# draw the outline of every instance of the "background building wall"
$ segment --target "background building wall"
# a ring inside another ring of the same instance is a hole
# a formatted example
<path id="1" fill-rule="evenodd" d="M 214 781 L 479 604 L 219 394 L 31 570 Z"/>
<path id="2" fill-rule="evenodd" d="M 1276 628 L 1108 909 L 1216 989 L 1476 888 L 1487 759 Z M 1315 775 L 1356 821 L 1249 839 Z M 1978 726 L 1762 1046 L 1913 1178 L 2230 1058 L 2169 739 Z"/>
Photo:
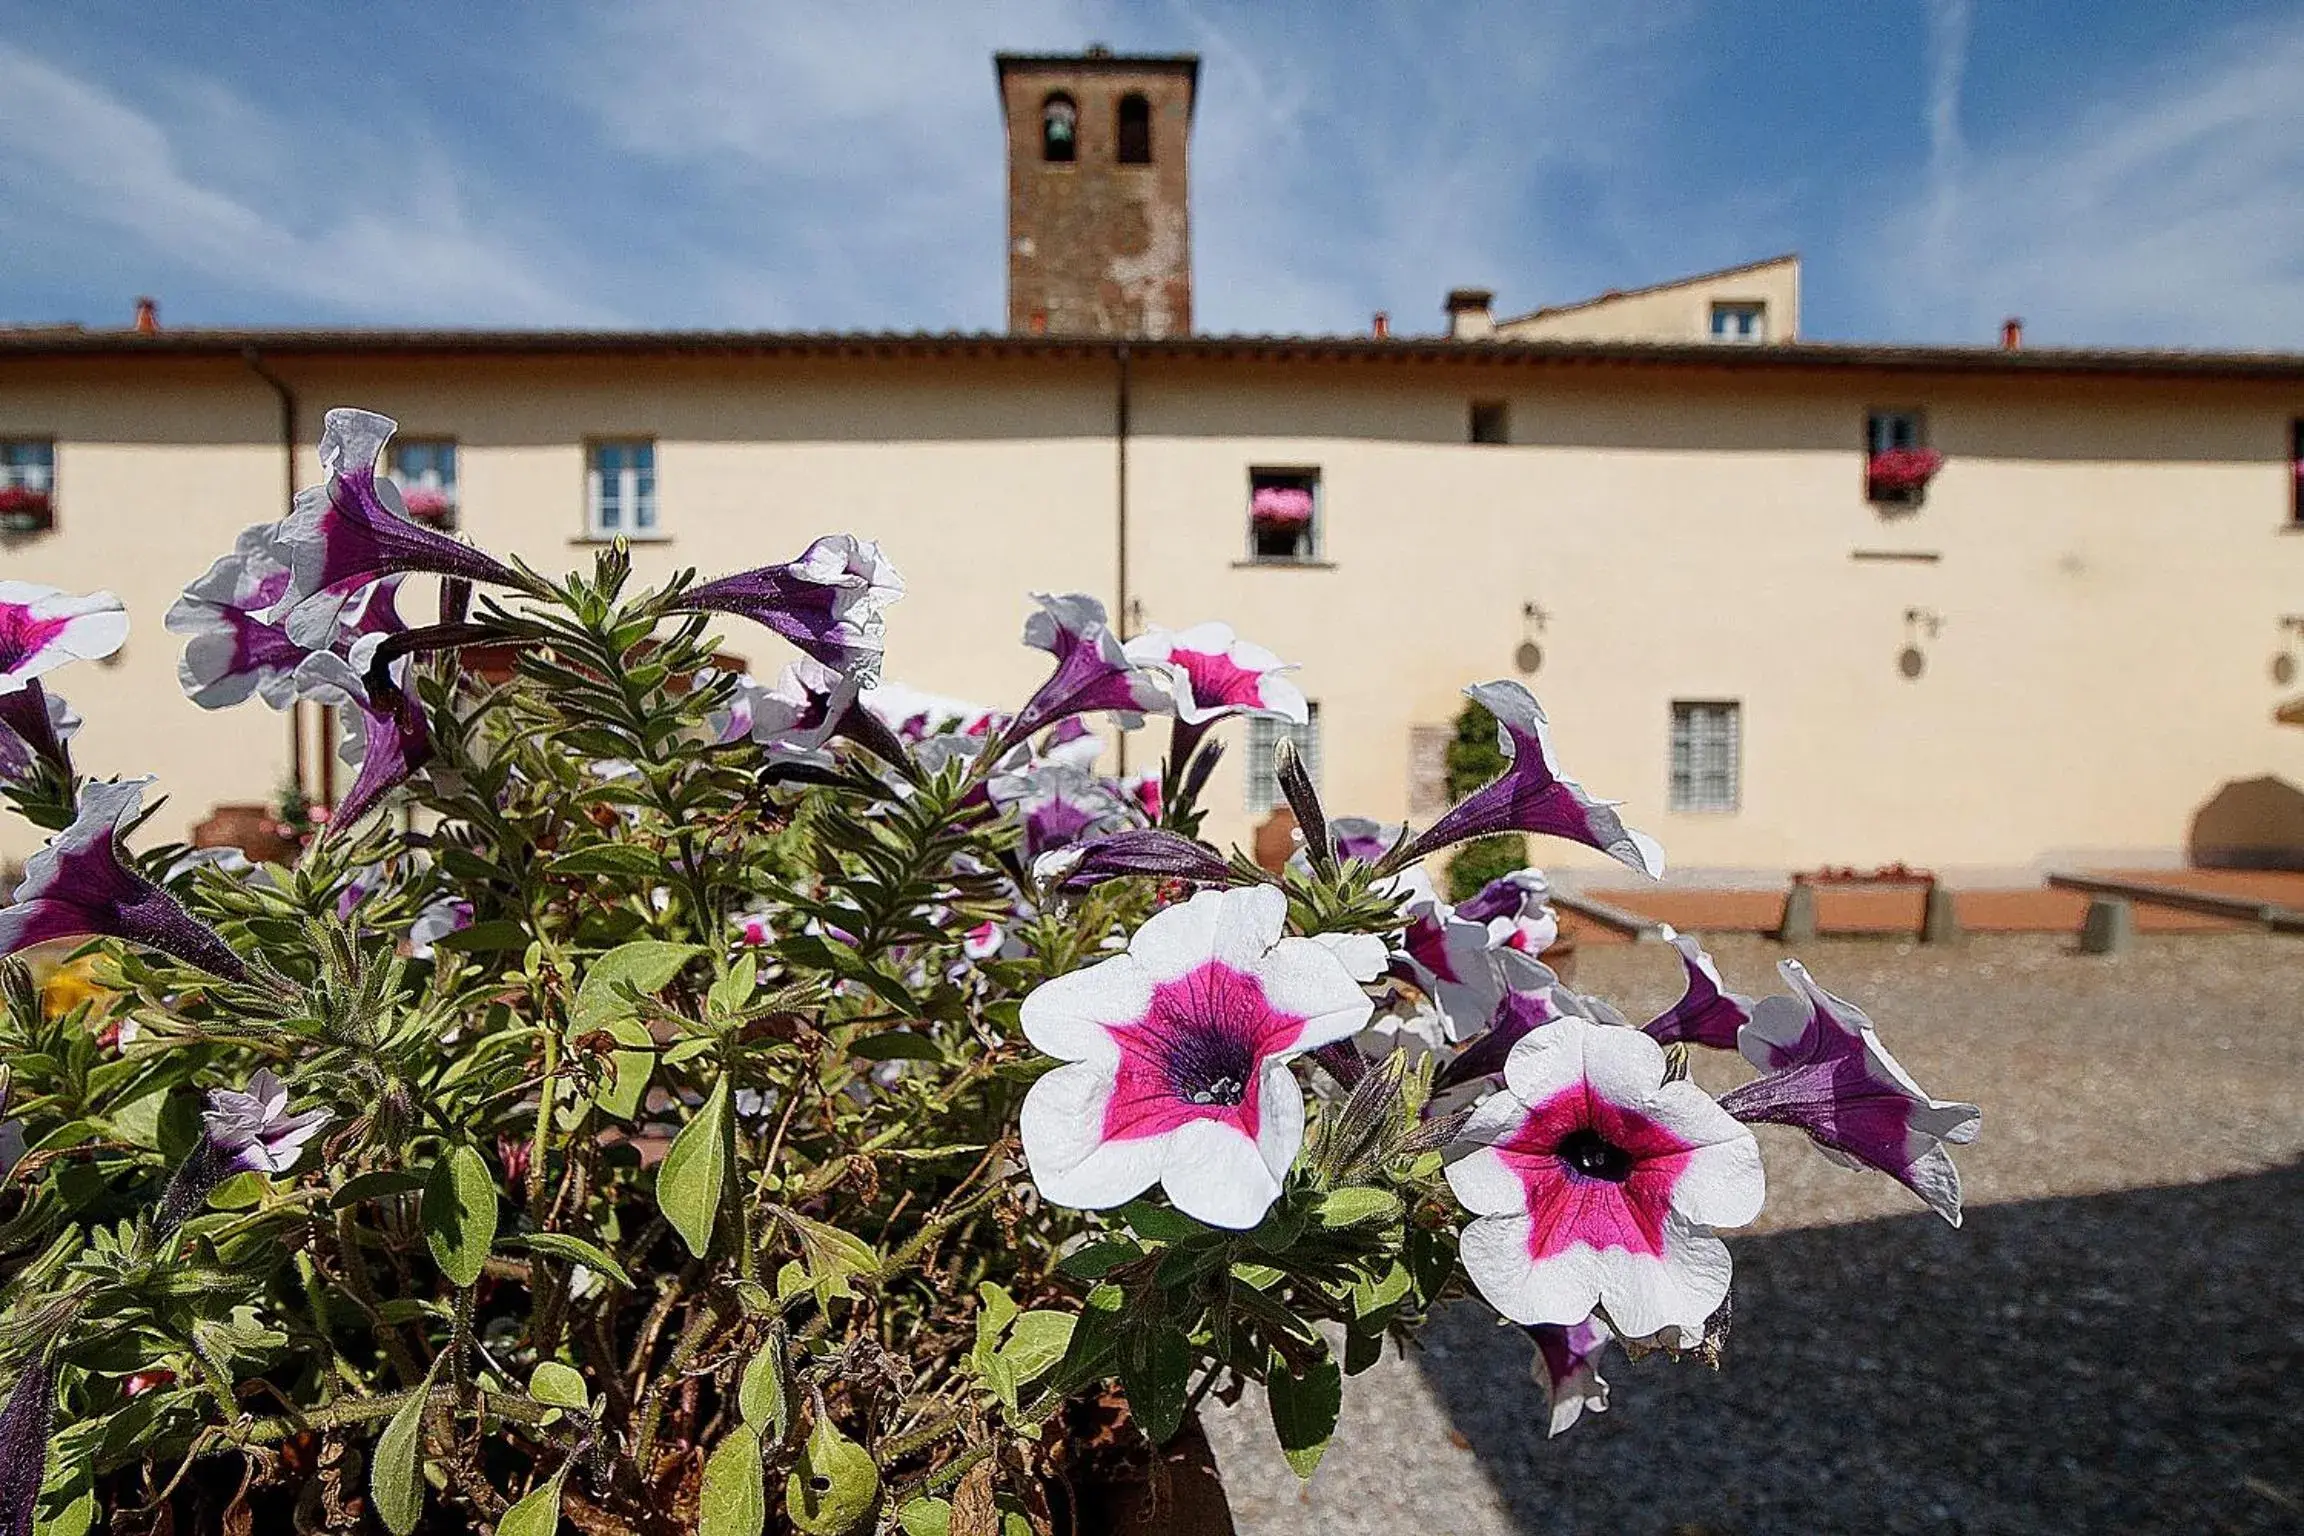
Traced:
<path id="1" fill-rule="evenodd" d="M 2304 538 L 2290 532 L 2289 430 L 2304 389 L 2234 384 L 1609 367 L 1298 365 L 1140 357 L 1133 366 L 1129 565 L 1140 625 L 1221 618 L 1290 659 L 1322 711 L 1331 807 L 1397 819 L 1409 804 L 1411 728 L 1448 724 L 1464 684 L 1515 675 L 1523 640 L 1545 653 L 1529 684 L 1551 712 L 1565 766 L 1665 843 L 1678 869 L 1778 879 L 1786 869 L 1905 861 L 1980 880 L 2058 863 L 2180 860 L 2197 817 L 2228 785 L 2304 780 L 2304 734 L 2274 725 L 2273 658 L 2298 642 L 2281 620 L 2304 609 Z M 883 541 L 912 588 L 889 616 L 888 676 L 927 690 L 1013 708 L 1045 672 L 1016 640 L 1033 590 L 1116 593 L 1115 370 L 1109 362 L 952 357 L 873 360 L 453 359 L 282 363 L 305 407 L 298 483 L 318 477 L 310 443 L 325 405 L 359 402 L 397 415 L 410 435 L 457 438 L 463 528 L 477 543 L 557 571 L 583 562 L 585 439 L 653 436 L 665 541 L 637 548 L 646 579 L 692 563 L 711 573 L 793 556 L 817 533 L 849 529 Z M 174 799 L 158 826 L 174 835 L 219 801 L 268 797 L 287 773 L 286 725 L 259 705 L 206 715 L 181 698 L 161 616 L 179 588 L 282 502 L 277 403 L 243 368 L 145 363 L 12 365 L 0 379 L 0 433 L 57 436 L 61 531 L 0 550 L 10 577 L 121 592 L 136 626 L 117 667 L 75 666 L 57 683 L 89 719 L 80 757 L 97 774 L 157 772 Z M 1736 700 L 1742 707 L 1741 804 L 1732 814 L 1674 814 L 1665 804 L 1672 700 Z M 1319 468 L 1324 560 L 1298 569 L 1247 561 L 1248 471 L 1256 465 Z M 1863 416 L 1872 407 L 1919 407 L 1947 463 L 1916 511 L 1875 509 L 1863 494 Z M 1244 840 L 1243 729 L 1233 724 L 1208 831 Z M 771 674 L 787 654 L 767 633 L 731 621 L 725 645 Z M 1508 444 L 1466 442 L 1471 402 L 1506 404 Z M 1152 766 L 1165 735 L 1135 734 L 1130 766 Z M 1555 845 L 1539 857 L 1572 870 L 1598 860 Z M 6 826 L 0 854 L 29 852 L 25 829 Z M 1897 667 L 1907 645 L 1924 654 L 1917 679 Z"/>
<path id="2" fill-rule="evenodd" d="M 1710 339 L 1711 306 L 1716 302 L 1760 302 L 1766 305 L 1768 343 L 1796 340 L 1799 332 L 1799 259 L 1795 255 L 1632 291 L 1496 322 L 1498 340 L 1631 340 L 1682 341 Z"/>

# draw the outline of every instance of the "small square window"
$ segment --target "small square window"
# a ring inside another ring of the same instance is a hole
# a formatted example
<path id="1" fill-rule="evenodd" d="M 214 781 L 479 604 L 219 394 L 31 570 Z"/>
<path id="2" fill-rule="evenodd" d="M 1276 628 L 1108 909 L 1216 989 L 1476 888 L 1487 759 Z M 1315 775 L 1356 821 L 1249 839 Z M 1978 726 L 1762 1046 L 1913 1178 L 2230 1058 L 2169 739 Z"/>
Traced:
<path id="1" fill-rule="evenodd" d="M 1508 405 L 1503 402 L 1472 402 L 1468 412 L 1468 440 L 1475 444 L 1502 445 L 1510 442 Z"/>
<path id="2" fill-rule="evenodd" d="M 452 439 L 395 439 L 388 450 L 388 475 L 398 485 L 410 517 L 443 531 L 454 531 L 458 524 L 457 446 Z"/>
<path id="3" fill-rule="evenodd" d="M 587 484 L 587 532 L 594 539 L 624 538 L 638 540 L 659 538 L 653 441 L 598 441 L 590 445 Z"/>
<path id="4" fill-rule="evenodd" d="M 46 439 L 0 440 L 0 535 L 42 533 L 53 529 L 55 522 L 54 442 Z"/>
<path id="5" fill-rule="evenodd" d="M 1767 341 L 1767 312 L 1765 303 L 1757 301 L 1717 301 L 1710 308 L 1710 334 L 1714 340 L 1741 343 L 1761 343 Z"/>
<path id="6" fill-rule="evenodd" d="M 1277 744 L 1284 735 L 1293 740 L 1310 779 L 1316 788 L 1322 784 L 1322 757 L 1320 745 L 1320 707 L 1317 702 L 1307 704 L 1308 719 L 1304 726 L 1259 715 L 1249 719 L 1246 785 L 1246 809 L 1252 813 L 1267 813 L 1287 803 L 1277 780 L 1274 762 Z"/>
<path id="7" fill-rule="evenodd" d="M 1721 813 L 1737 811 L 1739 803 L 1740 737 L 1740 704 L 1732 701 L 1716 702 L 1675 701 L 1671 707 L 1670 778 L 1669 805 L 1674 812 Z"/>
<path id="8" fill-rule="evenodd" d="M 1249 553 L 1253 560 L 1276 562 L 1310 562 L 1318 559 L 1321 547 L 1320 506 L 1320 477 L 1318 469 L 1252 468 L 1249 472 Z"/>

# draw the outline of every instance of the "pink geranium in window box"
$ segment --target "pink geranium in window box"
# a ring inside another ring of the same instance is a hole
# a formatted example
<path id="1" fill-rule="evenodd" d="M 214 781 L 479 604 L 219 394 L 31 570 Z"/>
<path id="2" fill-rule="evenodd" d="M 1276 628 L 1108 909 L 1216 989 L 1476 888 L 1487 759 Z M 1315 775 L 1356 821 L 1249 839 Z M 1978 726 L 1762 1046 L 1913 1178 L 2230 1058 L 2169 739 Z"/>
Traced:
<path id="1" fill-rule="evenodd" d="M 452 494 L 438 489 L 419 487 L 405 491 L 403 501 L 409 516 L 420 522 L 436 525 L 445 525 L 453 522 L 456 504 Z"/>
<path id="2" fill-rule="evenodd" d="M 0 487 L 0 532 L 29 532 L 45 530 L 52 526 L 52 503 L 49 491 L 23 486 Z"/>
<path id="3" fill-rule="evenodd" d="M 1254 489 L 1251 502 L 1251 517 L 1258 525 L 1284 529 L 1300 529 L 1310 525 L 1314 516 L 1314 497 L 1310 488 L 1302 486 L 1264 485 Z"/>
<path id="4" fill-rule="evenodd" d="M 1870 494 L 1876 498 L 1910 496 L 1922 491 L 1942 466 L 1945 456 L 1939 451 L 1923 448 L 1897 448 L 1874 453 L 1870 457 L 1867 471 Z"/>

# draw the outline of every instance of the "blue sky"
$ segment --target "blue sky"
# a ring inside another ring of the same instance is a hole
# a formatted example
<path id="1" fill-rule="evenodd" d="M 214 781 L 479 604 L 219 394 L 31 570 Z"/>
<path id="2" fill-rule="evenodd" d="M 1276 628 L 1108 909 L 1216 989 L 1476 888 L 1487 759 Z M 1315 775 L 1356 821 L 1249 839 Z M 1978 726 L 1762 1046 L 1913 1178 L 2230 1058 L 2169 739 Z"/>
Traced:
<path id="1" fill-rule="evenodd" d="M 1459 4 L 1218 3 L 744 4 L 736 0 L 459 4 L 0 0 L 0 322 L 124 323 L 134 294 L 159 294 L 168 324 L 411 323 L 978 329 L 1002 324 L 1002 146 L 989 55 L 998 48 L 1196 51 L 1205 56 L 1193 154 L 1197 321 L 1203 330 L 1360 332 L 1379 308 L 1403 331 L 1436 330 L 1446 288 L 1483 284 L 1510 313 L 1795 248 L 1806 257 L 1805 329 L 1812 337 L 1988 341 L 2003 314 L 2023 314 L 2035 342 L 2304 348 L 2304 9 L 2292 4 L 1947 0 Z"/>

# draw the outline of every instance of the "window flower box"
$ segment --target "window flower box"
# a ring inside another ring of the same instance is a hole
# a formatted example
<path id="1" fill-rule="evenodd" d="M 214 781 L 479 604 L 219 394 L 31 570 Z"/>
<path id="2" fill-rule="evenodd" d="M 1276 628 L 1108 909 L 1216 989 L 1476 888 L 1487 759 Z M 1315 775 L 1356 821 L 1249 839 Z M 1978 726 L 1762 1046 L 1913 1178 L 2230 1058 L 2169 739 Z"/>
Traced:
<path id="1" fill-rule="evenodd" d="M 53 505 L 50 493 L 45 490 L 19 486 L 0 487 L 0 533 L 21 534 L 49 531 L 53 525 Z"/>
<path id="2" fill-rule="evenodd" d="M 1869 458 L 1867 468 L 1868 491 L 1871 499 L 1883 501 L 1911 501 L 1917 499 L 1944 463 L 1944 455 L 1937 450 L 1922 448 L 1896 448 L 1873 453 Z"/>

